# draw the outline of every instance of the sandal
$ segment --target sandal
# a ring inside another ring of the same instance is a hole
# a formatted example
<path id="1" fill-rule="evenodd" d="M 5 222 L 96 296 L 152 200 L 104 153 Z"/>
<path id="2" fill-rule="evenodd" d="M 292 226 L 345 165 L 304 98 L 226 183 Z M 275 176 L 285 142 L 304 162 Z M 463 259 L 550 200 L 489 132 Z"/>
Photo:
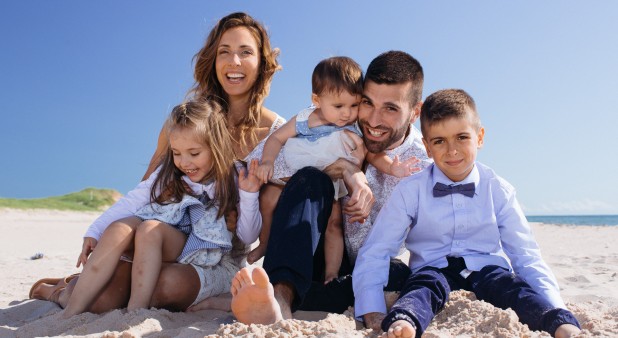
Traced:
<path id="1" fill-rule="evenodd" d="M 62 278 L 44 278 L 34 283 L 29 292 L 29 299 L 36 299 L 52 301 L 57 302 L 56 300 L 52 300 L 52 298 L 57 298 L 59 292 L 63 290 L 68 285 L 70 281 L 79 276 L 79 273 Z M 40 296 L 36 296 L 35 293 L 39 286 L 43 285 L 41 284 L 55 285 L 54 289 L 50 295 L 48 299 Z"/>

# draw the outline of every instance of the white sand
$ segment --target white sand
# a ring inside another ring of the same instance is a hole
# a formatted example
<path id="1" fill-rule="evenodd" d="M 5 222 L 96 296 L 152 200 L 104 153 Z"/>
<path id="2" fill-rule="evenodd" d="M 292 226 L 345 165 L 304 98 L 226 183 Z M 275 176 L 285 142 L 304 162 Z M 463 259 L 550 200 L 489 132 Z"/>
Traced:
<path id="1" fill-rule="evenodd" d="M 173 313 L 163 310 L 150 309 L 128 313 L 124 310 L 115 310 L 102 315 L 85 313 L 66 320 L 58 320 L 59 307 L 53 303 L 27 299 L 30 287 L 36 280 L 46 277 L 59 277 L 80 271 L 74 267 L 81 248 L 81 237 L 87 227 L 99 214 L 55 211 L 21 211 L 0 209 L 0 327 L 0 337 L 68 336 L 73 337 L 238 337 L 280 337 L 308 336 L 319 337 L 361 337 L 374 336 L 373 332 L 365 329 L 347 313 L 343 315 L 303 312 L 295 314 L 297 319 L 285 321 L 272 325 L 245 325 L 235 322 L 230 313 L 210 310 L 193 313 Z M 612 337 L 618 334 L 618 227 L 593 227 L 532 224 L 544 257 L 555 273 L 561 286 L 563 297 L 584 328 L 582 336 Z M 546 333 L 530 332 L 527 327 L 519 323 L 515 314 L 511 310 L 503 311 L 483 302 L 475 300 L 472 294 L 465 292 L 454 292 L 444 311 L 438 315 L 423 337 L 550 337 Z M 37 253 L 44 253 L 44 258 L 34 260 L 29 258 Z"/>

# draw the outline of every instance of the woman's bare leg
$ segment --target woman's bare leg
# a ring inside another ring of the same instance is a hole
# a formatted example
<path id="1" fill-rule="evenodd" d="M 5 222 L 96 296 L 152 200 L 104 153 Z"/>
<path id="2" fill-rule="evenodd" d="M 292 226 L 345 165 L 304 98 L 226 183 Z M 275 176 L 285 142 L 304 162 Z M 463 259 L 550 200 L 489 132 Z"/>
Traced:
<path id="1" fill-rule="evenodd" d="M 129 310 L 148 307 L 151 303 L 151 299 L 157 283 L 163 262 L 174 262 L 178 257 L 182 251 L 187 239 L 186 235 L 175 228 L 165 223 L 154 220 L 149 220 L 141 223 L 136 231 L 135 238 L 135 244 L 132 273 L 131 294 L 127 308 Z"/>
<path id="2" fill-rule="evenodd" d="M 108 283 L 113 275 L 119 262 L 121 255 L 126 251 L 132 249 L 135 231 L 135 229 L 141 221 L 138 217 L 130 217 L 112 223 L 105 231 L 87 262 L 67 303 L 64 311 L 62 317 L 67 318 L 73 315 L 81 313 L 89 309 L 95 300 Z"/>
<path id="3" fill-rule="evenodd" d="M 200 279 L 195 269 L 191 265 L 176 263 L 164 263 L 161 270 L 154 292 L 151 299 L 150 307 L 160 308 L 164 308 L 171 311 L 184 311 L 194 302 L 198 295 L 201 288 Z"/>

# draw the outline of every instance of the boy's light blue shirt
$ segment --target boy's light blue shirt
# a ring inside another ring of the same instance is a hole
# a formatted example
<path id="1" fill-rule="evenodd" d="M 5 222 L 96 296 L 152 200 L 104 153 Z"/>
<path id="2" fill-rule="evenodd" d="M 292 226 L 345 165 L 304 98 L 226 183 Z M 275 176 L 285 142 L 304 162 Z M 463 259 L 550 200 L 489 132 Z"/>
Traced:
<path id="1" fill-rule="evenodd" d="M 463 257 L 469 270 L 478 271 L 486 265 L 497 265 L 510 269 L 525 280 L 538 292 L 543 295 L 556 307 L 565 308 L 556 279 L 547 265 L 542 259 L 538 245 L 535 241 L 528 223 L 515 197 L 515 189 L 486 166 L 477 162 L 467 178 L 460 182 L 451 182 L 434 163 L 420 173 L 410 176 L 399 183 L 380 212 L 372 229 L 359 253 L 353 275 L 353 282 L 355 298 L 355 313 L 357 317 L 373 312 L 387 313 L 382 289 L 388 282 L 389 258 L 397 255 L 403 240 L 410 253 L 409 264 L 414 273 L 424 266 L 442 268 L 448 266 L 446 256 Z M 458 193 L 441 197 L 433 197 L 433 186 L 438 182 L 448 185 L 475 183 L 475 195 L 471 198 Z"/>

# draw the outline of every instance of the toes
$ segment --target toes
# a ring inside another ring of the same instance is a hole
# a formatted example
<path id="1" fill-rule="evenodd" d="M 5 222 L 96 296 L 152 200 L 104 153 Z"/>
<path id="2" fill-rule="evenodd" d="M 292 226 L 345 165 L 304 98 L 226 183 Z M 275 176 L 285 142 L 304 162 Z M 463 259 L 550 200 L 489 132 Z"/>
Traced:
<path id="1" fill-rule="evenodd" d="M 253 283 L 252 277 L 251 274 L 251 270 L 247 268 L 243 268 L 237 272 L 234 278 L 238 283 L 238 288 L 242 288 L 246 285 L 252 285 Z"/>
<path id="2" fill-rule="evenodd" d="M 256 267 L 253 271 L 252 275 L 253 277 L 253 281 L 255 285 L 261 288 L 267 288 L 270 283 L 269 280 L 268 276 L 266 272 L 263 268 L 259 267 Z"/>

